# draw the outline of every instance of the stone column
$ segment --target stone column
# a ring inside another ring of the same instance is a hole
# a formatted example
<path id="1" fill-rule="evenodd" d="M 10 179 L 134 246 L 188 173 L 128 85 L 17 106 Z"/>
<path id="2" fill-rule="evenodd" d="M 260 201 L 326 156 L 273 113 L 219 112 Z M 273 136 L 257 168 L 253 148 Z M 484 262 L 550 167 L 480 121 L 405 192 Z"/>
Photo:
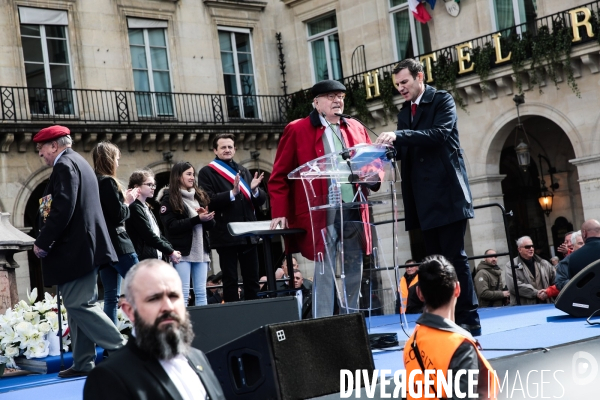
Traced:
<path id="1" fill-rule="evenodd" d="M 595 155 L 568 160 L 578 168 L 580 191 L 581 189 L 581 198 L 583 209 L 584 220 L 591 219 L 600 219 L 600 155 Z"/>

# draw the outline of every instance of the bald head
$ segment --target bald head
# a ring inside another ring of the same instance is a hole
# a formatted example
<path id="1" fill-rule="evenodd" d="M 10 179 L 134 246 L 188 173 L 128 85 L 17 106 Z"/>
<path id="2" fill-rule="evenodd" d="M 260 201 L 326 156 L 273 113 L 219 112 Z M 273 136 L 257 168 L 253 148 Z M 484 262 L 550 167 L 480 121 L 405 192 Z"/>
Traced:
<path id="1" fill-rule="evenodd" d="M 146 259 L 133 266 L 128 272 L 124 280 L 124 292 L 126 300 L 132 305 L 135 305 L 135 295 L 137 290 L 139 292 L 143 283 L 151 283 L 147 281 L 149 274 L 156 281 L 152 283 L 164 280 L 171 280 L 175 281 L 179 280 L 179 287 L 181 287 L 181 281 L 176 271 L 172 266 L 161 260 L 157 259 Z"/>
<path id="2" fill-rule="evenodd" d="M 600 237 L 600 222 L 597 221 L 599 220 L 593 219 L 589 219 L 582 224 L 581 231 L 582 236 L 584 240 L 584 242 L 587 238 L 592 237 Z"/>

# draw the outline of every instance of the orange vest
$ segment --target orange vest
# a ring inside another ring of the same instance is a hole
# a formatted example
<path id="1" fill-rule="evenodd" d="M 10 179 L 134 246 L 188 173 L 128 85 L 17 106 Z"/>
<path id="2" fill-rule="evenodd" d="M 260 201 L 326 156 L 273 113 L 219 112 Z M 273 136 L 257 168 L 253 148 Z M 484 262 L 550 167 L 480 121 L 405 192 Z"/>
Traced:
<path id="1" fill-rule="evenodd" d="M 404 350 L 404 360 L 407 382 L 413 370 L 422 370 L 412 348 L 412 344 L 418 331 L 417 344 L 424 365 L 426 369 L 447 371 L 449 367 L 453 355 L 460 345 L 466 341 L 472 344 L 476 351 L 480 364 L 484 364 L 485 370 L 479 371 L 478 380 L 478 385 L 483 385 L 487 388 L 487 399 L 496 400 L 499 388 L 497 375 L 489 363 L 480 352 L 475 341 L 458 333 L 445 331 L 417 324 L 415 330 L 405 345 Z M 421 385 L 421 398 L 425 398 L 425 393 L 422 386 L 424 378 L 423 374 L 416 374 L 413 383 L 415 386 L 415 394 L 420 392 L 416 389 L 417 385 Z M 437 388 L 436 375 L 430 375 L 435 383 L 433 387 L 428 387 L 427 390 L 435 395 Z M 413 399 L 407 386 L 407 400 Z M 442 398 L 446 398 L 451 397 L 444 391 Z M 444 378 L 448 377 L 444 371 Z"/>
<path id="2" fill-rule="evenodd" d="M 418 275 L 416 275 L 411 282 L 407 287 L 407 282 L 405 277 L 404 276 L 401 278 L 400 285 L 401 307 L 401 313 L 405 313 L 407 306 L 408 296 L 408 292 L 409 288 L 413 286 L 417 283 L 418 283 Z"/>

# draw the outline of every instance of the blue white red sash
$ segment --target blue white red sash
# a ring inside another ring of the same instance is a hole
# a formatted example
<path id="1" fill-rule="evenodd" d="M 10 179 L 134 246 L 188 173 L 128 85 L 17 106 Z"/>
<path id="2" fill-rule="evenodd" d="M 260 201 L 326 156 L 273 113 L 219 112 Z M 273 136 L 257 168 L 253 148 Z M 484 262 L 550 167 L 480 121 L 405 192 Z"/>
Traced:
<path id="1" fill-rule="evenodd" d="M 236 171 L 224 162 L 218 159 L 215 159 L 207 165 L 216 171 L 216 172 L 233 185 L 238 171 Z M 244 196 L 250 203 L 253 207 L 252 199 L 252 195 L 250 187 L 240 174 L 240 183 L 239 187 L 241 192 Z"/>

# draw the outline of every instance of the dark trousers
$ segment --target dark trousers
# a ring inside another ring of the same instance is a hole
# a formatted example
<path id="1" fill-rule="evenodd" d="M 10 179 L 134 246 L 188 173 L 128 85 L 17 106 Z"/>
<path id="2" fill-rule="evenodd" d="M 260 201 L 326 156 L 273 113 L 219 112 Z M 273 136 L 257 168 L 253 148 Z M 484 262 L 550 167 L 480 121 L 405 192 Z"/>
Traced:
<path id="1" fill-rule="evenodd" d="M 479 317 L 477 311 L 478 303 L 473 283 L 467 256 L 464 247 L 464 237 L 468 220 L 464 219 L 444 226 L 422 231 L 425 246 L 427 255 L 440 254 L 447 258 L 454 267 L 457 274 L 461 289 L 461 292 L 457 302 L 455 313 L 456 324 L 467 324 L 472 325 L 479 324 Z"/>
<path id="2" fill-rule="evenodd" d="M 258 254 L 256 245 L 239 245 L 236 246 L 216 248 L 219 258 L 223 282 L 223 298 L 225 302 L 230 302 L 239 301 L 237 265 L 239 261 L 243 282 L 244 295 L 245 300 L 252 300 L 258 298 L 257 294 L 259 290 Z"/>

